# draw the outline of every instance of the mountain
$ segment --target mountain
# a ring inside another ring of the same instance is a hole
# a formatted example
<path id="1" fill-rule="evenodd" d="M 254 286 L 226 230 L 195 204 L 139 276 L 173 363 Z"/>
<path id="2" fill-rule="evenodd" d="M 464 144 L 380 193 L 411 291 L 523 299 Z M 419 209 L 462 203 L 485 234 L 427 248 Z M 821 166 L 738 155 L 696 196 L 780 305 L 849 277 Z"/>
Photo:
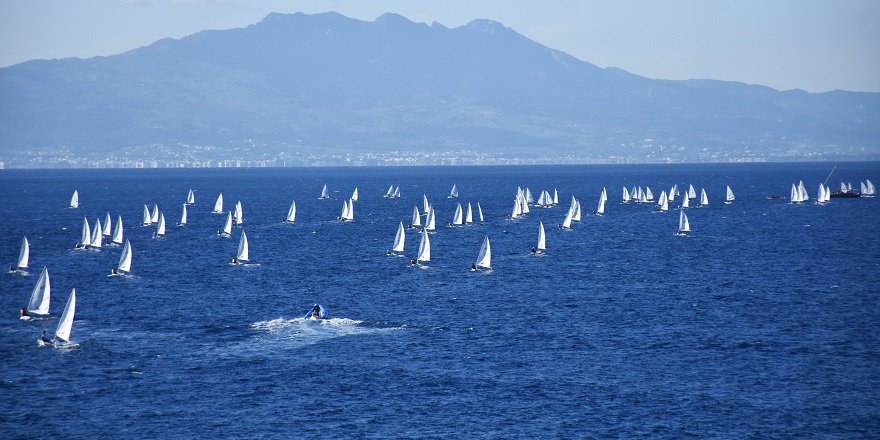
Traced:
<path id="1" fill-rule="evenodd" d="M 273 14 L 246 28 L 201 32 L 179 39 L 164 39 L 119 55 L 86 59 L 35 60 L 0 69 L 0 153 L 65 149 L 74 154 L 93 154 L 146 145 L 252 146 L 267 152 L 295 149 L 314 152 L 448 151 L 452 150 L 602 157 L 641 153 L 632 147 L 652 143 L 694 151 L 717 150 L 744 154 L 826 152 L 845 154 L 856 151 L 878 154 L 880 143 L 880 93 L 779 91 L 763 86 L 708 80 L 669 81 L 645 78 L 614 68 L 602 68 L 539 44 L 492 20 L 477 20 L 457 28 L 413 22 L 394 14 L 386 14 L 369 23 L 334 14 Z"/>

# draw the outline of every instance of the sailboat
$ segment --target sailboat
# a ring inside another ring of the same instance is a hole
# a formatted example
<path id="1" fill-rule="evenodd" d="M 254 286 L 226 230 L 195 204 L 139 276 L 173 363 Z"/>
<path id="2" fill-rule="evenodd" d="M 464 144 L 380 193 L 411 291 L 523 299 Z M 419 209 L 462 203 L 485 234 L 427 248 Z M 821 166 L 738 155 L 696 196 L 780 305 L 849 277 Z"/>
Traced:
<path id="1" fill-rule="evenodd" d="M 95 248 L 96 250 L 100 250 L 102 246 L 102 227 L 100 221 L 100 219 L 96 219 L 95 225 L 92 231 L 91 240 L 89 244 L 90 248 Z"/>
<path id="2" fill-rule="evenodd" d="M 145 203 L 144 208 L 143 215 L 143 219 L 141 225 L 142 226 L 150 226 L 152 223 L 152 218 L 150 214 L 149 209 Z"/>
<path id="3" fill-rule="evenodd" d="M 704 188 L 701 188 L 700 199 L 700 203 L 699 201 L 698 207 L 706 206 L 709 204 L 708 200 L 707 195 Z"/>
<path id="4" fill-rule="evenodd" d="M 471 203 L 469 202 L 467 206 L 467 209 L 464 222 L 467 225 L 472 225 L 473 223 L 473 216 Z"/>
<path id="5" fill-rule="evenodd" d="M 558 193 L 557 189 L 554 189 L 553 201 L 552 203 L 553 205 L 557 205 L 558 203 Z"/>
<path id="6" fill-rule="evenodd" d="M 394 240 L 394 242 L 391 253 L 390 251 L 389 254 L 390 256 L 393 252 L 402 253 L 404 252 L 405 240 L 405 230 L 402 221 L 401 221 L 398 228 Z"/>
<path id="7" fill-rule="evenodd" d="M 600 196 L 596 212 L 593 214 L 600 216 L 604 214 L 604 210 L 605 206 L 606 198 L 604 190 L 603 191 L 600 195 Z"/>
<path id="8" fill-rule="evenodd" d="M 240 226 L 243 222 L 243 215 L 242 206 L 240 201 L 237 201 L 236 205 L 235 206 L 235 213 L 233 217 L 234 217 L 235 223 L 236 226 Z"/>
<path id="9" fill-rule="evenodd" d="M 481 203 L 477 202 L 477 210 L 480 224 L 481 223 L 483 223 L 484 219 L 480 204 Z"/>
<path id="10" fill-rule="evenodd" d="M 423 194 L 423 204 L 422 215 L 423 215 L 427 216 L 430 209 L 430 205 L 426 196 L 426 195 Z"/>
<path id="11" fill-rule="evenodd" d="M 692 184 L 689 184 L 689 188 L 687 193 L 687 197 L 691 199 L 695 199 L 696 197 L 696 193 L 694 188 Z"/>
<path id="12" fill-rule="evenodd" d="M 87 220 L 84 216 L 84 219 L 80 242 L 76 246 L 77 249 L 87 249 L 91 242 L 91 230 Z"/>
<path id="13" fill-rule="evenodd" d="M 29 260 L 29 243 L 26 236 L 24 236 L 22 242 L 18 258 L 16 265 L 11 267 L 11 271 L 14 272 L 18 271 L 20 269 L 27 269 Z"/>
<path id="14" fill-rule="evenodd" d="M 424 228 L 422 231 L 417 257 L 414 259 L 413 263 L 415 266 L 419 262 L 429 262 L 431 253 L 430 250 L 430 241 L 426 230 Z"/>
<path id="15" fill-rule="evenodd" d="M 126 240 L 116 269 L 112 271 L 111 275 L 119 275 L 124 272 L 126 273 L 130 272 L 131 263 L 132 257 L 132 249 L 129 240 Z"/>
<path id="16" fill-rule="evenodd" d="M 286 217 L 283 223 L 287 223 L 291 224 L 295 223 L 296 210 L 296 206 L 295 201 L 293 201 L 290 207 Z"/>
<path id="17" fill-rule="evenodd" d="M 435 214 L 433 206 L 430 206 L 428 210 L 428 214 L 426 218 L 425 226 L 424 230 L 431 231 L 435 230 Z"/>
<path id="18" fill-rule="evenodd" d="M 155 223 L 156 222 L 158 221 L 159 213 L 158 207 L 157 204 L 154 204 L 154 207 L 152 211 L 151 218 L 151 222 Z"/>
<path id="19" fill-rule="evenodd" d="M 69 207 L 73 209 L 78 208 L 79 203 L 78 192 L 79 191 L 75 190 L 70 201 Z"/>
<path id="20" fill-rule="evenodd" d="M 177 226 L 185 226 L 187 222 L 187 205 L 185 202 L 183 205 L 181 217 L 180 221 L 177 224 Z"/>
<path id="21" fill-rule="evenodd" d="M 75 289 L 72 289 L 69 299 L 62 314 L 55 332 L 53 344 L 56 347 L 61 347 L 70 344 L 70 336 L 75 313 L 76 295 Z M 41 339 L 41 344 L 45 345 L 45 341 Z"/>
<path id="22" fill-rule="evenodd" d="M 656 210 L 659 211 L 663 212 L 668 211 L 668 204 L 669 200 L 667 196 L 665 191 L 662 191 L 657 204 Z"/>
<path id="23" fill-rule="evenodd" d="M 102 235 L 106 236 L 110 236 L 111 234 L 111 218 L 109 213 L 110 212 L 106 213 L 105 221 L 103 225 Z"/>
<path id="24" fill-rule="evenodd" d="M 415 228 L 419 226 L 421 226 L 420 215 L 419 211 L 417 206 L 414 206 L 414 209 L 410 226 L 410 228 Z"/>
<path id="25" fill-rule="evenodd" d="M 689 232 L 690 230 L 688 218 L 683 210 L 680 210 L 680 217 L 678 229 L 676 235 L 683 236 L 685 232 Z"/>
<path id="26" fill-rule="evenodd" d="M 48 315 L 49 311 L 51 291 L 50 284 L 50 280 L 47 268 L 45 266 L 38 279 L 29 301 L 26 311 L 26 314 L 24 310 L 20 319 L 29 319 L 28 315 Z"/>
<path id="27" fill-rule="evenodd" d="M 862 184 L 863 188 L 861 190 L 861 197 L 875 197 L 876 191 L 875 187 L 870 180 L 866 179 L 866 181 Z"/>
<path id="28" fill-rule="evenodd" d="M 215 203 L 214 208 L 212 212 L 214 214 L 222 214 L 223 210 L 223 197 L 222 193 L 220 193 Z"/>
<path id="29" fill-rule="evenodd" d="M 194 193 L 192 189 L 189 189 L 189 190 L 185 204 L 190 205 L 194 205 L 195 201 L 194 197 Z"/>
<path id="30" fill-rule="evenodd" d="M 690 197 L 686 194 L 682 199 L 681 209 L 684 209 L 689 208 L 689 203 Z"/>
<path id="31" fill-rule="evenodd" d="M 462 226 L 463 224 L 463 211 L 460 203 L 458 203 L 456 208 L 452 222 L 449 226 Z"/>
<path id="32" fill-rule="evenodd" d="M 320 199 L 330 199 L 329 194 L 326 183 L 324 185 L 321 194 L 319 198 Z"/>
<path id="33" fill-rule="evenodd" d="M 399 185 L 395 188 L 395 189 L 392 195 L 392 198 L 400 198 L 401 196 Z"/>
<path id="34" fill-rule="evenodd" d="M 624 203 L 628 203 L 631 201 L 631 197 L 627 188 L 624 185 L 623 189 L 621 202 Z"/>
<path id="35" fill-rule="evenodd" d="M 561 229 L 566 229 L 570 230 L 571 229 L 571 225 L 573 213 L 576 208 L 576 204 L 572 204 L 567 212 L 566 216 L 563 222 L 560 226 Z"/>
<path id="36" fill-rule="evenodd" d="M 166 231 L 165 230 L 165 222 L 164 213 L 160 213 L 159 215 L 159 219 L 156 233 L 154 234 L 154 238 L 159 238 L 164 237 Z"/>
<path id="37" fill-rule="evenodd" d="M 219 236 L 227 238 L 231 236 L 232 228 L 232 213 L 227 211 L 227 218 L 223 228 L 221 231 L 217 231 Z"/>
<path id="38" fill-rule="evenodd" d="M 487 235 L 485 236 L 483 241 L 474 267 L 471 268 L 476 271 L 478 267 L 479 268 L 491 269 L 491 249 L 489 240 Z"/>
<path id="39" fill-rule="evenodd" d="M 641 201 L 646 202 L 653 202 L 654 198 L 652 192 L 650 188 L 646 186 L 644 199 Z"/>
<path id="40" fill-rule="evenodd" d="M 801 197 L 801 194 L 798 187 L 793 183 L 791 188 L 790 199 L 789 203 L 792 204 L 802 203 L 804 201 Z"/>
<path id="41" fill-rule="evenodd" d="M 248 242 L 245 231 L 242 230 L 239 243 L 238 245 L 236 257 L 232 259 L 232 264 L 241 264 L 242 261 L 247 261 L 249 258 Z"/>
<path id="42" fill-rule="evenodd" d="M 353 193 L 351 197 L 351 201 L 356 202 L 358 201 L 358 188 L 356 187 L 353 192 Z"/>
<path id="43" fill-rule="evenodd" d="M 353 221 L 353 203 L 350 199 L 349 201 L 343 201 L 343 207 L 341 215 L 338 219 L 343 222 L 349 221 Z"/>
<path id="44" fill-rule="evenodd" d="M 458 196 L 458 191 L 456 185 L 454 184 L 451 190 L 451 192 L 448 198 L 457 198 Z"/>
<path id="45" fill-rule="evenodd" d="M 386 193 L 383 197 L 386 198 L 392 198 L 393 196 L 394 189 L 394 185 L 390 185 Z"/>
<path id="46" fill-rule="evenodd" d="M 536 249 L 533 249 L 533 253 L 538 254 L 543 254 L 546 249 L 546 239 L 545 230 L 542 222 L 539 221 L 538 236 L 537 244 Z"/>
<path id="47" fill-rule="evenodd" d="M 732 204 L 732 203 L 735 199 L 734 193 L 733 192 L 729 185 L 726 188 L 726 198 L 724 203 L 727 204 Z"/>

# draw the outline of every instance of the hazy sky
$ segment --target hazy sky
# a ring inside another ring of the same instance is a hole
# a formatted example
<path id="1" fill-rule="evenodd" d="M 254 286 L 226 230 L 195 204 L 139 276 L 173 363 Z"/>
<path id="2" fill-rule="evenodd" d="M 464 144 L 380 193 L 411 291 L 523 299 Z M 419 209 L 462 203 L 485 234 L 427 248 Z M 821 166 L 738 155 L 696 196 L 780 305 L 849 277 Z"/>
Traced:
<path id="1" fill-rule="evenodd" d="M 880 92 L 880 0 L 653 0 L 542 0 L 538 1 L 480 0 L 407 1 L 399 0 L 0 0 L 0 68 L 28 60 L 117 54 L 167 37 L 178 38 L 206 29 L 228 29 L 256 23 L 271 12 L 318 12 L 335 11 L 352 18 L 371 21 L 385 12 L 395 12 L 415 22 L 437 22 L 453 28 L 478 18 L 494 19 L 533 40 L 602 67 L 614 66 L 651 78 L 674 79 L 707 78 L 766 85 L 782 90 L 797 88 L 817 93 L 836 89 Z"/>

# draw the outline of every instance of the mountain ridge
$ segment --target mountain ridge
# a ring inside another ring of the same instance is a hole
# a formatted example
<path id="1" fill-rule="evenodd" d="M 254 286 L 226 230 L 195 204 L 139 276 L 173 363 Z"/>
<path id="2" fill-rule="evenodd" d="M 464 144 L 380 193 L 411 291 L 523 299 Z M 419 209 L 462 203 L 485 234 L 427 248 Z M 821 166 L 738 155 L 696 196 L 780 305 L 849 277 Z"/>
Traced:
<path id="1" fill-rule="evenodd" d="M 116 55 L 86 59 L 34 60 L 0 69 L 0 152 L 66 147 L 78 155 L 145 145 L 257 145 L 269 152 L 293 148 L 315 151 L 387 152 L 396 149 L 443 151 L 459 149 L 553 155 L 572 154 L 603 158 L 636 153 L 628 146 L 641 145 L 646 140 L 692 150 L 710 148 L 741 154 L 820 151 L 841 152 L 864 150 L 877 155 L 880 137 L 880 93 L 838 91 L 813 94 L 797 90 L 780 91 L 761 85 L 701 79 L 679 81 L 650 79 L 614 67 L 602 68 L 536 42 L 495 21 L 480 18 L 455 28 L 415 22 L 389 12 L 368 23 L 333 12 L 318 14 L 269 14 L 262 20 L 243 28 L 201 31 L 179 39 L 168 38 Z"/>

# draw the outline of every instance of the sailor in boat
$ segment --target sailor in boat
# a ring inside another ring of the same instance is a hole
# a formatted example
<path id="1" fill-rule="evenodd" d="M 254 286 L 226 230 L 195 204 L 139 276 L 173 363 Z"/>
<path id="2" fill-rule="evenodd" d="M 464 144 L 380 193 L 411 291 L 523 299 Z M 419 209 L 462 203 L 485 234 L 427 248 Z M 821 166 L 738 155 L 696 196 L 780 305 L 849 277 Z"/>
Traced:
<path id="1" fill-rule="evenodd" d="M 53 344 L 53 341 L 49 339 L 46 335 L 46 330 L 43 330 L 41 337 L 41 341 L 46 344 Z"/>
<path id="2" fill-rule="evenodd" d="M 471 271 L 477 271 L 477 267 L 476 269 L 475 263 L 472 263 Z"/>
<path id="3" fill-rule="evenodd" d="M 537 252 L 536 248 L 534 247 L 531 248 L 531 253 L 534 254 L 538 253 Z"/>
<path id="4" fill-rule="evenodd" d="M 411 264 L 412 266 L 416 266 L 417 264 L 416 259 L 414 258 L 411 259 Z"/>
<path id="5" fill-rule="evenodd" d="M 117 269 L 115 268 L 114 267 L 111 271 L 111 275 L 117 275 L 119 274 Z"/>
<path id="6" fill-rule="evenodd" d="M 320 309 L 318 305 L 316 304 L 315 304 L 310 315 L 315 318 L 320 318 Z"/>
<path id="7" fill-rule="evenodd" d="M 26 308 L 22 308 L 20 312 L 20 318 L 24 319 L 24 318 L 28 317 L 29 319 L 29 315 Z"/>
<path id="8" fill-rule="evenodd" d="M 16 273 L 17 271 L 17 267 L 15 266 L 10 266 L 10 273 Z"/>
<path id="9" fill-rule="evenodd" d="M 233 257 L 231 262 L 233 263 L 231 264 L 238 264 L 237 257 Z"/>

